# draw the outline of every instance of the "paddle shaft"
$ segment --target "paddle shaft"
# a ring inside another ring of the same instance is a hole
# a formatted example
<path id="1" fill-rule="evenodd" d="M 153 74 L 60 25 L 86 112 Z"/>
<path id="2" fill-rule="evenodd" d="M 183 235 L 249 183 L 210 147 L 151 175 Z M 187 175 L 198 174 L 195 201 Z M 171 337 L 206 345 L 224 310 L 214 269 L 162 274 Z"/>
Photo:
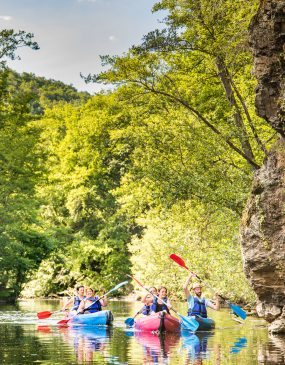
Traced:
<path id="1" fill-rule="evenodd" d="M 112 292 L 117 290 L 118 289 L 122 286 L 128 283 L 128 281 L 124 281 L 126 282 L 123 282 L 119 284 L 110 290 L 102 296 L 97 299 L 94 303 L 95 303 L 99 301 L 100 300 L 105 297 Z M 84 311 L 86 311 L 93 303 L 91 303 L 88 307 L 83 310 Z"/>
<path id="2" fill-rule="evenodd" d="M 137 280 L 134 276 L 128 275 L 130 277 L 134 280 L 143 288 L 147 291 L 154 297 L 161 301 L 161 302 L 167 306 L 167 303 L 162 299 L 156 295 L 154 294 L 141 283 Z M 180 314 L 175 310 L 176 309 L 171 308 L 170 309 L 178 315 Z"/>

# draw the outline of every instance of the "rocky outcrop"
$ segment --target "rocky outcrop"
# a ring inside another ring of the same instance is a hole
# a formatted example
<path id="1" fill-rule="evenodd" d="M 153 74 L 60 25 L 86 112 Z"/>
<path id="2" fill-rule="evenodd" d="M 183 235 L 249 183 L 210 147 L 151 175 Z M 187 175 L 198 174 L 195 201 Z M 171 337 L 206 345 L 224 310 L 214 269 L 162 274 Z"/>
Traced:
<path id="1" fill-rule="evenodd" d="M 241 238 L 243 250 L 245 271 L 258 298 L 257 312 L 270 323 L 269 330 L 276 333 L 285 332 L 285 139 L 285 57 L 285 0 L 262 0 L 257 14 L 252 21 L 250 29 L 251 38 L 250 43 L 254 58 L 254 73 L 258 81 L 258 85 L 256 89 L 256 108 L 258 115 L 264 118 L 278 133 L 280 138 L 269 154 L 264 165 L 255 175 L 251 195 L 243 215 L 241 227 Z"/>
<path id="2" fill-rule="evenodd" d="M 256 97 L 255 102 L 258 115 L 265 119 L 281 135 L 285 138 L 285 128 L 284 124 L 285 112 L 284 108 L 285 106 L 284 94 L 285 88 L 285 59 L 284 55 L 285 49 L 285 0 L 261 0 L 258 12 L 251 22 L 250 31 L 250 44 L 254 58 L 254 66 L 253 71 L 258 81 L 258 86 L 256 89 Z"/>
<path id="3" fill-rule="evenodd" d="M 285 145 L 283 140 L 280 140 L 271 152 L 265 164 L 255 175 L 252 192 L 242 218 L 241 233 L 245 270 L 259 301 L 257 308 L 257 313 L 271 323 L 271 329 L 278 333 L 279 331 L 274 322 L 278 320 L 278 327 L 285 330 L 285 221 Z"/>

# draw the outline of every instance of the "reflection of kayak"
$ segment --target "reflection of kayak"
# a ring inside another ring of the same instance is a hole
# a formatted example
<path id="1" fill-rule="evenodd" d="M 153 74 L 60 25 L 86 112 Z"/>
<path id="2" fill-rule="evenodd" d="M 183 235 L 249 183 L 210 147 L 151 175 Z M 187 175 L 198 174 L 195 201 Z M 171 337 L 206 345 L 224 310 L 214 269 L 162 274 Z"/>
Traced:
<path id="1" fill-rule="evenodd" d="M 101 311 L 94 313 L 92 313 L 77 315 L 71 318 L 69 322 L 72 325 L 76 324 L 85 325 L 109 325 L 111 324 L 113 320 L 113 316 L 111 311 L 109 310 L 103 310 L 105 311 Z"/>
<path id="2" fill-rule="evenodd" d="M 199 332 L 195 334 L 192 333 L 188 331 L 182 330 L 181 333 L 182 343 L 182 347 L 188 350 L 188 357 L 193 360 L 195 359 L 202 358 L 206 358 L 207 356 L 207 347 L 208 339 L 214 335 L 210 332 Z"/>
<path id="3" fill-rule="evenodd" d="M 90 339 L 96 338 L 95 339 L 106 339 L 110 338 L 110 332 L 109 327 L 105 326 L 99 326 L 95 327 L 91 326 L 76 326 L 75 328 L 71 329 L 69 329 L 73 334 L 83 336 Z"/>
<path id="4" fill-rule="evenodd" d="M 179 319 L 168 314 L 163 312 L 159 312 L 151 315 L 142 317 L 137 319 L 134 326 L 137 330 L 149 332 L 155 331 L 164 332 L 164 331 L 171 332 L 176 332 L 180 331 L 180 323 Z"/>
<path id="5" fill-rule="evenodd" d="M 177 332 L 170 333 L 170 332 L 165 333 L 160 335 L 151 333 L 152 332 L 135 332 L 135 337 L 138 343 L 155 351 L 159 351 L 163 350 L 164 352 L 169 353 L 171 347 L 175 347 L 178 342 L 180 339 L 180 334 Z"/>

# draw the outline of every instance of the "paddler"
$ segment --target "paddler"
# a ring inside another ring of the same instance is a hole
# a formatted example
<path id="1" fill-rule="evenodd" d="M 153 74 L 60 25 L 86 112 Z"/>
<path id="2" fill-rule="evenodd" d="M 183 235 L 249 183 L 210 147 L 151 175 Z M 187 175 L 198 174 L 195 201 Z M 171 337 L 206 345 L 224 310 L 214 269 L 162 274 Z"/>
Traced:
<path id="1" fill-rule="evenodd" d="M 188 286 L 193 276 L 195 279 L 195 274 L 191 273 L 187 278 L 183 288 L 187 300 L 188 308 L 188 316 L 195 316 L 197 315 L 207 319 L 207 307 L 211 308 L 215 310 L 219 310 L 220 308 L 219 296 L 216 293 L 216 298 L 215 302 L 212 301 L 203 297 L 202 296 L 202 284 L 197 282 L 192 284 L 192 290 L 193 294 L 190 293 Z"/>
<path id="2" fill-rule="evenodd" d="M 150 293 L 149 293 L 148 293 L 142 298 L 141 302 L 144 303 L 144 306 L 141 312 L 144 315 L 149 315 L 151 312 L 151 306 L 153 303 L 153 301 L 154 297 L 150 294 L 151 293 L 156 295 L 158 294 L 157 289 L 154 287 L 150 287 L 149 290 Z"/>
<path id="3" fill-rule="evenodd" d="M 166 311 L 168 314 L 171 307 L 171 306 L 170 302 L 167 296 L 167 288 L 165 287 L 160 287 L 158 290 L 158 298 L 154 297 L 153 300 L 153 302 L 151 306 L 151 313 L 156 313 L 162 311 Z M 162 303 L 165 302 L 166 304 Z M 161 301 L 162 299 L 163 301 L 163 302 Z"/>
<path id="4" fill-rule="evenodd" d="M 87 288 L 86 291 L 86 298 L 84 298 L 81 302 L 77 311 L 77 313 L 81 314 L 94 313 L 102 310 L 102 307 L 106 307 L 107 305 L 107 301 L 105 297 L 101 298 L 98 297 L 100 296 L 94 296 L 94 290 L 91 288 Z"/>
<path id="5" fill-rule="evenodd" d="M 84 287 L 83 285 L 79 285 L 76 289 L 76 295 L 72 298 L 69 299 L 63 306 L 61 310 L 64 311 L 71 305 L 73 305 L 73 307 L 71 309 L 71 311 L 77 311 L 82 300 L 85 299 L 84 291 L 85 291 Z"/>

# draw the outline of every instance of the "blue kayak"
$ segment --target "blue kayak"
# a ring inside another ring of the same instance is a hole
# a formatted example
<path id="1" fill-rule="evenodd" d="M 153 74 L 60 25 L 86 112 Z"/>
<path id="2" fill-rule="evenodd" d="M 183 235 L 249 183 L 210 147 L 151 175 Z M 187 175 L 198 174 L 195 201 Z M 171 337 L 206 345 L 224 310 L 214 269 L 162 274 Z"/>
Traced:
<path id="1" fill-rule="evenodd" d="M 113 321 L 113 315 L 111 311 L 109 310 L 104 310 L 95 313 L 79 314 L 75 316 L 70 319 L 70 324 L 75 325 L 73 324 L 86 325 L 110 325 Z"/>
<path id="2" fill-rule="evenodd" d="M 196 315 L 195 318 L 197 322 L 198 320 L 199 326 L 196 331 L 207 331 L 211 330 L 215 328 L 215 321 L 213 319 L 209 318 L 204 318 L 200 316 Z"/>

